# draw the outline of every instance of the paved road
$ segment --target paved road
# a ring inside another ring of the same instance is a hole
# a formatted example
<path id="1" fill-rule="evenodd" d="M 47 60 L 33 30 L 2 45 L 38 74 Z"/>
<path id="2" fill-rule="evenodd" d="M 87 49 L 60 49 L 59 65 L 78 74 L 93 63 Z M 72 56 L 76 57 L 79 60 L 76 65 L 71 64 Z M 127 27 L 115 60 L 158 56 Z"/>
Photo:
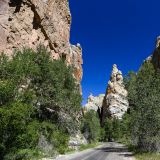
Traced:
<path id="1" fill-rule="evenodd" d="M 135 160 L 135 158 L 133 157 L 131 152 L 128 152 L 127 148 L 124 145 L 113 142 L 109 143 L 107 143 L 98 147 L 93 149 L 89 149 L 84 151 L 78 152 L 68 155 L 58 157 L 56 160 Z"/>

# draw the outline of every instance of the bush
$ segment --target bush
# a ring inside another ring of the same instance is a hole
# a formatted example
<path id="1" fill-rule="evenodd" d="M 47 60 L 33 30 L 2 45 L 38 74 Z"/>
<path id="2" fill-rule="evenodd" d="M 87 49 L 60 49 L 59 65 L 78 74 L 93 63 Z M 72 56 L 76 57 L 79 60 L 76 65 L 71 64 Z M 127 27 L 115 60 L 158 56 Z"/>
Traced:
<path id="1" fill-rule="evenodd" d="M 37 122 L 33 121 L 32 116 L 34 116 L 34 108 L 31 106 L 20 102 L 16 102 L 12 104 L 7 106 L 2 106 L 4 107 L 0 108 L 0 134 L 1 132 L 0 142 L 3 147 L 0 152 L 0 154 L 1 158 L 16 151 L 18 152 L 20 149 L 31 148 L 35 148 L 37 143 L 38 143 L 39 133 L 39 123 L 35 123 Z"/>
<path id="2" fill-rule="evenodd" d="M 63 154 L 67 151 L 68 147 L 69 136 L 68 134 L 63 132 L 64 131 L 59 130 L 57 126 L 51 123 L 47 122 L 44 121 L 41 125 L 41 134 L 46 137 L 46 138 L 53 146 L 54 150 L 58 151 L 59 153 Z"/>

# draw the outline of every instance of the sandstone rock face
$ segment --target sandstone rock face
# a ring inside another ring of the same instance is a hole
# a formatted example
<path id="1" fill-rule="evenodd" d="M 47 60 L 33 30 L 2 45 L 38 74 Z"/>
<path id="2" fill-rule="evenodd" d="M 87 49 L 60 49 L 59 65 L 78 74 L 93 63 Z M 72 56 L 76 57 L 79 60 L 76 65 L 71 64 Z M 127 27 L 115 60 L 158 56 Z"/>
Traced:
<path id="1" fill-rule="evenodd" d="M 109 117 L 121 119 L 124 114 L 127 110 L 129 106 L 129 104 L 127 98 L 127 91 L 126 91 L 123 83 L 123 79 L 122 72 L 118 70 L 117 65 L 113 65 L 113 69 L 111 75 L 110 81 L 108 82 L 108 86 L 105 97 L 104 98 L 102 109 L 102 123 L 106 117 Z"/>
<path id="2" fill-rule="evenodd" d="M 68 5 L 68 0 L 0 0 L 0 52 L 4 51 L 7 55 L 12 55 L 15 48 L 21 49 L 24 47 L 28 47 L 36 49 L 37 45 L 41 44 L 45 45 L 52 54 L 52 56 L 55 60 L 62 57 L 66 59 L 67 64 L 73 65 L 75 71 L 74 75 L 79 84 L 82 78 L 82 50 L 79 44 L 74 46 L 69 43 L 70 35 L 71 16 L 70 11 Z"/>
<path id="3" fill-rule="evenodd" d="M 7 36 L 7 31 L 8 15 L 8 0 L 0 0 L 0 51 L 4 50 L 6 46 Z"/>
<path id="4" fill-rule="evenodd" d="M 98 111 L 98 109 L 101 113 L 101 110 L 103 102 L 105 95 L 106 94 L 100 94 L 100 95 L 95 97 L 91 94 L 88 98 L 87 103 L 84 107 L 84 110 L 87 111 L 91 110 Z"/>

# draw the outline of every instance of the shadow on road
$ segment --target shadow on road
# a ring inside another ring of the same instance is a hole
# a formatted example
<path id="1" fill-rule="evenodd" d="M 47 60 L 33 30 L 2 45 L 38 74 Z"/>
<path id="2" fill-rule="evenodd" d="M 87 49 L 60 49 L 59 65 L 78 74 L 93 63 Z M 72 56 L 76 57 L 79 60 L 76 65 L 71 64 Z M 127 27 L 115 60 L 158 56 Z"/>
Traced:
<path id="1" fill-rule="evenodd" d="M 114 153 L 118 153 L 120 156 L 127 157 L 132 157 L 133 155 L 133 153 L 129 152 L 128 151 L 127 147 L 121 146 L 123 147 L 116 147 L 112 146 L 114 147 L 111 146 L 109 147 L 105 147 L 94 149 L 97 150 L 98 150 L 102 152 Z"/>
<path id="2" fill-rule="evenodd" d="M 100 150 L 104 152 L 128 152 L 127 148 L 111 147 L 105 147 L 101 148 L 97 148 L 96 150 Z"/>

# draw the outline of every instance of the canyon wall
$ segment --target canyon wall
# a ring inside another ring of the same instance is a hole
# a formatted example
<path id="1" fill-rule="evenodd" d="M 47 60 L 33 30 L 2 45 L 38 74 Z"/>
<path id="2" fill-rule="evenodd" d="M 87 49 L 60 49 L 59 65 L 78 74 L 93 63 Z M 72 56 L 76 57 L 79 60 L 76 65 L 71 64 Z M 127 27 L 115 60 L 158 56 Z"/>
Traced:
<path id="1" fill-rule="evenodd" d="M 75 46 L 70 44 L 70 34 L 71 20 L 71 16 L 68 3 L 68 0 L 0 0 L 0 52 L 4 52 L 10 56 L 12 55 L 14 50 L 18 48 L 18 49 L 22 49 L 24 47 L 29 47 L 35 49 L 39 44 L 43 44 L 51 53 L 53 59 L 64 58 L 68 65 L 72 65 L 74 68 L 74 75 L 79 85 L 82 78 L 82 50 L 80 45 L 78 44 Z"/>

